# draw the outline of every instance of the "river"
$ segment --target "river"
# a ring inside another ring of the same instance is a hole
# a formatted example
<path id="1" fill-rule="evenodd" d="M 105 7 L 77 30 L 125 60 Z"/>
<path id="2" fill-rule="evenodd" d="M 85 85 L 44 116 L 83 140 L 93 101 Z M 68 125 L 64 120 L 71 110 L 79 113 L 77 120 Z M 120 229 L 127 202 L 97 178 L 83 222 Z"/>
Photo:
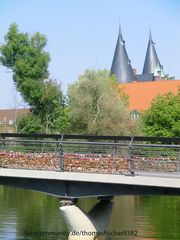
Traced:
<path id="1" fill-rule="evenodd" d="M 96 239 L 119 240 L 117 239 L 148 240 L 158 239 L 167 240 L 180 240 L 180 197 L 170 196 L 116 196 L 111 202 L 112 212 L 106 208 L 102 215 L 102 207 L 96 198 L 86 198 L 78 200 L 76 204 L 77 209 L 81 209 L 86 213 L 93 212 L 98 224 L 103 220 L 107 226 L 106 231 Z M 58 239 L 63 240 L 68 239 L 67 235 L 69 231 L 65 222 L 65 219 L 59 207 L 60 207 L 59 199 L 55 197 L 36 192 L 14 188 L 6 187 L 0 187 L 0 239 L 17 240 L 29 240 L 33 239 L 38 240 L 54 240 Z M 101 215 L 96 214 L 101 207 Z M 76 221 L 80 223 L 80 219 L 76 215 Z M 108 210 L 110 214 L 107 217 Z"/>

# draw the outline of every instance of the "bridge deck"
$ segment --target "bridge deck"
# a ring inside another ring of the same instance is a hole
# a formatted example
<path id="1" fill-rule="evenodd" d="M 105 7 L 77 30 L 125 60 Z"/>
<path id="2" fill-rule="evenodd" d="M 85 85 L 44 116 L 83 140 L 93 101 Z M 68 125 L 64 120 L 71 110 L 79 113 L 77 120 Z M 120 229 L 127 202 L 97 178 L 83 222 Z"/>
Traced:
<path id="1" fill-rule="evenodd" d="M 56 180 L 60 181 L 83 182 L 95 183 L 118 184 L 128 185 L 145 186 L 161 187 L 176 188 L 180 188 L 180 173 L 154 173 L 138 172 L 135 176 L 111 174 L 103 174 L 87 173 L 65 172 L 45 171 L 17 169 L 3 169 L 3 167 L 0 171 L 0 177 L 6 177 L 32 179 Z"/>

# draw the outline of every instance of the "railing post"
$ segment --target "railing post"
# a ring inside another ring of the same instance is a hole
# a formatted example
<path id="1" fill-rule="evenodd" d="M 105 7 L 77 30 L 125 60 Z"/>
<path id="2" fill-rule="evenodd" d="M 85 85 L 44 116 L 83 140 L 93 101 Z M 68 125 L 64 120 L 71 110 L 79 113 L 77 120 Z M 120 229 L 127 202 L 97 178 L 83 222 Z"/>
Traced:
<path id="1" fill-rule="evenodd" d="M 58 139 L 56 139 L 55 148 L 55 157 L 58 158 L 58 147 L 59 143 Z"/>
<path id="2" fill-rule="evenodd" d="M 179 173 L 180 169 L 180 149 L 179 149 L 177 161 L 177 170 Z"/>
<path id="3" fill-rule="evenodd" d="M 129 170 L 132 175 L 134 175 L 134 169 L 135 171 L 134 166 L 134 162 L 132 158 L 132 156 L 133 142 L 134 138 L 132 137 L 130 142 L 129 145 L 129 152 L 128 156 L 129 164 Z"/>
<path id="4" fill-rule="evenodd" d="M 114 159 L 115 158 L 117 158 L 117 145 L 116 145 L 114 145 L 113 152 Z M 117 142 L 117 140 L 114 140 L 114 143 L 116 144 Z"/>
<path id="5" fill-rule="evenodd" d="M 115 145 L 113 147 L 113 157 L 112 168 L 114 168 L 116 157 L 117 159 L 117 146 Z M 114 142 L 116 145 L 117 141 L 117 140 L 114 140 Z"/>
<path id="6" fill-rule="evenodd" d="M 2 136 L 2 142 L 1 147 L 1 151 L 4 151 L 5 149 L 5 141 L 4 143 L 5 138 L 6 137 Z"/>
<path id="7" fill-rule="evenodd" d="M 60 141 L 60 151 L 59 149 L 60 153 L 59 151 L 60 155 L 60 170 L 63 171 L 64 171 L 64 160 L 63 147 L 63 139 L 64 135 L 62 135 Z"/>

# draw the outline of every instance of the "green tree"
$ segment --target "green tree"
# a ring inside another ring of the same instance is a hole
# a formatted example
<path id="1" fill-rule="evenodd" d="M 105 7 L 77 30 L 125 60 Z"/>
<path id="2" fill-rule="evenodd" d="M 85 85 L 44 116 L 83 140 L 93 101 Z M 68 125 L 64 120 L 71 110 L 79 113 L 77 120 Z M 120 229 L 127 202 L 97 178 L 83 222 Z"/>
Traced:
<path id="1" fill-rule="evenodd" d="M 146 135 L 150 136 L 154 136 L 175 137 L 179 137 L 180 135 L 180 90 L 179 90 L 177 95 L 170 93 L 156 97 L 153 101 L 150 108 L 146 111 L 144 113 L 142 116 L 143 130 Z"/>
<path id="2" fill-rule="evenodd" d="M 1 45 L 0 49 L 1 53 L 0 59 L 3 65 L 12 70 L 13 74 L 13 79 L 15 83 L 17 88 L 20 92 L 23 98 L 31 105 L 35 104 L 39 94 L 42 94 L 42 90 L 41 87 L 44 80 L 48 78 L 49 74 L 48 70 L 48 66 L 50 59 L 49 54 L 44 51 L 47 41 L 45 36 L 39 33 L 35 33 L 31 38 L 27 33 L 20 33 L 17 26 L 14 22 L 10 27 L 8 32 L 4 39 L 5 39 L 5 44 Z M 31 87 L 29 90 L 29 85 Z"/>
<path id="3" fill-rule="evenodd" d="M 128 109 L 128 104 L 127 97 L 119 90 L 118 85 L 114 77 L 106 70 L 86 70 L 76 83 L 70 85 L 68 89 L 68 95 L 69 99 L 70 109 L 71 128 L 74 133 L 90 134 L 101 135 L 119 135 L 132 134 L 134 129 L 134 125 L 130 120 L 130 113 Z"/>
<path id="4" fill-rule="evenodd" d="M 45 132 L 44 125 L 42 123 L 40 118 L 34 114 L 30 112 L 31 113 L 29 113 L 21 118 L 17 120 L 17 131 L 21 133 L 27 133 L 25 132 L 32 133 L 43 133 Z"/>
<path id="5" fill-rule="evenodd" d="M 45 36 L 39 33 L 35 33 L 32 37 L 26 33 L 20 33 L 16 24 L 12 24 L 5 38 L 5 44 L 0 45 L 0 61 L 2 65 L 12 70 L 14 83 L 17 89 L 20 93 L 23 99 L 29 104 L 31 111 L 29 115 L 18 122 L 18 130 L 22 132 L 23 131 L 31 132 L 39 129 L 47 133 L 52 132 L 57 132 L 66 131 L 68 126 L 68 114 L 60 85 L 55 81 L 49 79 L 48 65 L 50 60 L 50 56 L 44 49 L 46 46 L 47 40 Z M 37 127 L 35 123 L 43 125 L 40 128 L 35 128 Z M 28 127 L 24 125 L 28 122 Z M 34 122 L 35 127 L 32 126 Z"/>

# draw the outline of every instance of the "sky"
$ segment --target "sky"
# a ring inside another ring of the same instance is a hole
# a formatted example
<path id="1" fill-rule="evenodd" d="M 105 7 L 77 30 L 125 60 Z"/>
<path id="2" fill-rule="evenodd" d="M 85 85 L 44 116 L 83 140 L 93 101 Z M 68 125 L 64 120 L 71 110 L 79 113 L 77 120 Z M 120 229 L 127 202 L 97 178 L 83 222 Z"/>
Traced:
<path id="1" fill-rule="evenodd" d="M 126 49 L 133 68 L 136 68 L 138 73 L 142 72 L 149 36 L 149 28 L 151 28 L 152 35 L 157 53 L 161 63 L 164 67 L 164 72 L 174 76 L 180 80 L 180 0 L 28 0 L 0 0 L 0 44 L 4 44 L 4 36 L 8 31 L 9 26 L 14 22 L 18 24 L 19 31 L 28 33 L 31 35 L 38 32 L 46 35 L 48 40 L 46 50 L 50 53 L 51 59 L 49 67 L 50 77 L 57 80 L 61 85 L 65 95 L 69 85 L 77 81 L 79 76 L 87 69 L 110 69 L 118 35 L 119 21 L 121 24 L 122 34 L 126 43 Z M 16 91 L 12 78 L 12 73 L 6 68 L 0 65 L 0 109 L 19 107 L 26 107 L 20 96 Z"/>

